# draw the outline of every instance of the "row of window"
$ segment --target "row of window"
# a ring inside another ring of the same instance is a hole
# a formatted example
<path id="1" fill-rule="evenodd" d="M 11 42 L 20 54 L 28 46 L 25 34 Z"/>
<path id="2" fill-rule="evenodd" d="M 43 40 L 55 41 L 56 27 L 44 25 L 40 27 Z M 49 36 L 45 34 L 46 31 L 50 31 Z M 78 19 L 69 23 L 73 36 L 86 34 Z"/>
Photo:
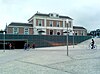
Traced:
<path id="1" fill-rule="evenodd" d="M 19 28 L 14 27 L 13 30 L 13 34 L 18 34 L 19 32 Z M 27 35 L 29 34 L 29 28 L 24 28 L 24 34 Z M 84 35 L 82 30 L 80 33 L 75 32 L 74 35 Z M 49 35 L 54 35 L 54 31 L 53 30 L 49 30 Z M 58 31 L 56 35 L 61 35 L 61 34 L 60 30 L 59 33 Z"/>
<path id="2" fill-rule="evenodd" d="M 84 31 L 75 31 L 74 35 L 79 35 L 83 36 L 84 35 Z"/>
<path id="3" fill-rule="evenodd" d="M 81 33 L 80 34 L 78 33 L 73 34 L 77 36 L 78 35 L 84 36 L 83 35 L 85 34 Z"/>
<path id="4" fill-rule="evenodd" d="M 53 13 L 49 14 L 50 17 L 54 17 L 58 18 L 60 16 L 57 14 L 51 14 Z"/>
<path id="5" fill-rule="evenodd" d="M 59 25 L 64 26 L 62 25 L 61 24 L 58 20 L 56 23 L 56 27 L 60 27 L 61 26 Z M 53 21 L 49 21 L 49 26 L 52 27 L 53 27 Z"/>
<path id="6" fill-rule="evenodd" d="M 49 35 L 53 35 L 54 34 L 53 30 L 50 30 L 49 33 Z M 61 35 L 61 33 L 59 32 L 57 32 L 57 35 Z"/>
<path id="7" fill-rule="evenodd" d="M 49 30 L 49 35 L 54 35 L 54 31 L 53 30 Z M 84 35 L 82 31 L 82 33 L 76 33 L 78 32 L 74 33 L 74 35 L 79 35 L 83 36 Z M 61 32 L 59 31 L 55 34 L 57 35 L 61 35 Z"/>
<path id="8" fill-rule="evenodd" d="M 13 34 L 18 34 L 19 32 L 19 28 L 15 28 L 17 27 L 13 28 Z M 27 35 L 29 34 L 29 28 L 24 28 L 24 34 Z M 49 35 L 54 35 L 54 31 L 52 30 L 50 30 L 49 33 Z M 56 35 L 61 35 L 60 31 L 59 33 L 58 31 Z"/>
<path id="9" fill-rule="evenodd" d="M 13 30 L 13 34 L 18 34 L 19 32 L 19 28 L 14 27 Z M 24 28 L 24 34 L 28 35 L 29 33 L 29 28 Z"/>
<path id="10" fill-rule="evenodd" d="M 62 25 L 60 21 L 56 21 L 56 27 L 63 27 L 63 22 Z M 38 21 L 38 26 L 43 26 L 43 20 L 38 20 L 37 23 Z M 65 27 L 70 27 L 71 29 L 72 24 L 70 20 L 69 23 L 64 26 Z M 55 26 L 53 25 L 53 21 L 49 21 L 49 25 L 47 26 L 51 27 Z"/>

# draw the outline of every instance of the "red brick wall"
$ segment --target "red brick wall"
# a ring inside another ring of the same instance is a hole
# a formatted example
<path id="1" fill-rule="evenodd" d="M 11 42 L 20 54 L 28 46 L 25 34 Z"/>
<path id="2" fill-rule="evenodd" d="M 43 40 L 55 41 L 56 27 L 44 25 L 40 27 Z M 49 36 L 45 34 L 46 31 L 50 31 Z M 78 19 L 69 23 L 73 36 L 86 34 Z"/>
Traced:
<path id="1" fill-rule="evenodd" d="M 53 23 L 53 27 L 56 27 L 56 21 L 54 19 Z"/>
<path id="2" fill-rule="evenodd" d="M 63 35 L 63 30 L 61 30 L 61 35 Z"/>
<path id="3" fill-rule="evenodd" d="M 42 21 L 42 26 L 44 26 L 44 18 Z"/>
<path id="4" fill-rule="evenodd" d="M 13 27 L 8 27 L 7 33 L 9 34 L 13 34 Z M 17 34 L 24 34 L 24 27 L 19 27 L 19 33 Z M 29 28 L 29 34 L 32 35 L 33 35 L 33 28 Z"/>
<path id="5" fill-rule="evenodd" d="M 57 31 L 58 30 L 54 29 L 54 35 L 56 35 Z"/>
<path id="6" fill-rule="evenodd" d="M 24 28 L 19 28 L 19 34 L 24 34 Z"/>
<path id="7" fill-rule="evenodd" d="M 60 22 L 60 27 L 63 27 L 63 21 L 53 20 L 47 20 L 47 24 L 46 22 L 47 26 L 49 26 L 49 21 L 53 21 L 53 27 L 57 27 L 56 23 L 57 25 L 57 21 Z"/>
<path id="8" fill-rule="evenodd" d="M 48 27 L 49 25 L 49 20 L 45 21 L 48 23 L 46 23 Z"/>
<path id="9" fill-rule="evenodd" d="M 60 21 L 60 27 L 63 27 L 63 21 Z"/>
<path id="10" fill-rule="evenodd" d="M 33 35 L 33 28 L 29 28 L 29 34 L 32 35 Z"/>
<path id="11" fill-rule="evenodd" d="M 7 33 L 13 33 L 13 28 L 12 27 L 8 27 L 7 30 L 8 30 Z"/>
<path id="12" fill-rule="evenodd" d="M 49 29 L 46 29 L 46 35 L 49 35 Z"/>

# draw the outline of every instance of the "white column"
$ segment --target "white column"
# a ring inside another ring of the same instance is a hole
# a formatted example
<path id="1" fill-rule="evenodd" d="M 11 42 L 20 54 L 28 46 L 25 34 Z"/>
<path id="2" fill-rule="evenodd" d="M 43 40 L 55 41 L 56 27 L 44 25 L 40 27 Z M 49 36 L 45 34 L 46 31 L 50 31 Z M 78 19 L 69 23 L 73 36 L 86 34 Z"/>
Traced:
<path id="1" fill-rule="evenodd" d="M 44 20 L 44 27 L 46 27 L 46 17 Z"/>
<path id="2" fill-rule="evenodd" d="M 63 19 L 63 26 L 65 29 L 65 21 Z"/>
<path id="3" fill-rule="evenodd" d="M 35 35 L 39 34 L 37 32 L 36 22 L 36 18 L 34 17 L 33 27 L 34 31 L 33 29 L 34 33 L 34 35 Z"/>
<path id="4" fill-rule="evenodd" d="M 46 35 L 46 29 L 48 28 L 46 28 L 47 26 L 46 22 L 47 24 L 46 20 L 47 22 L 47 18 L 44 18 L 44 27 L 43 31 L 45 31 L 43 34 L 44 35 Z"/>
<path id="5" fill-rule="evenodd" d="M 66 30 L 65 28 L 64 30 L 65 26 L 65 20 L 63 20 L 63 31 L 64 33 Z M 66 33 L 62 34 L 65 35 L 66 35 Z"/>
<path id="6" fill-rule="evenodd" d="M 73 20 L 71 20 L 71 27 L 73 31 Z"/>
<path id="7" fill-rule="evenodd" d="M 36 18 L 34 18 L 33 27 L 36 27 Z"/>

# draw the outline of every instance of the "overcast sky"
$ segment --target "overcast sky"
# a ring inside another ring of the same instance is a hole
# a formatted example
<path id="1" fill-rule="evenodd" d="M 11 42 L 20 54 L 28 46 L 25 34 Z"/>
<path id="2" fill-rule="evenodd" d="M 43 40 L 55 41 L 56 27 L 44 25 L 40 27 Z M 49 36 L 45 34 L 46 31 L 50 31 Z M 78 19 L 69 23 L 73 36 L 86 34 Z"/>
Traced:
<path id="1" fill-rule="evenodd" d="M 73 25 L 82 26 L 86 28 L 86 29 L 90 31 L 91 30 L 93 30 L 100 29 L 100 0 L 0 0 L 0 29 L 4 29 L 6 24 L 8 25 L 9 23 L 14 22 L 20 22 L 24 23 L 23 22 L 27 23 L 29 21 L 26 21 L 38 11 L 42 13 L 47 13 L 45 14 L 52 13 L 57 13 L 61 15 L 68 16 L 74 19 L 73 21 Z"/>

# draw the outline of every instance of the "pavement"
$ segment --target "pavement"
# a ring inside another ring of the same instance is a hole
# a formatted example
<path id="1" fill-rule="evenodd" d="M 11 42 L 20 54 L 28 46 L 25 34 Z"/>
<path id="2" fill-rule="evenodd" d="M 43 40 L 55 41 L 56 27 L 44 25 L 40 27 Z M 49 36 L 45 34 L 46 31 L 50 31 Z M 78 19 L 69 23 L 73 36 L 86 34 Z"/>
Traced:
<path id="1" fill-rule="evenodd" d="M 95 38 L 95 42 L 97 46 L 97 49 L 89 49 L 89 47 L 88 46 L 91 41 L 91 39 L 83 42 L 77 45 L 68 46 L 68 57 L 67 54 L 67 47 L 65 46 L 50 47 L 40 48 L 30 49 L 29 51 L 21 49 L 7 50 L 6 49 L 4 53 L 3 50 L 0 50 L 0 74 L 100 74 L 100 42 L 100 38 Z"/>

